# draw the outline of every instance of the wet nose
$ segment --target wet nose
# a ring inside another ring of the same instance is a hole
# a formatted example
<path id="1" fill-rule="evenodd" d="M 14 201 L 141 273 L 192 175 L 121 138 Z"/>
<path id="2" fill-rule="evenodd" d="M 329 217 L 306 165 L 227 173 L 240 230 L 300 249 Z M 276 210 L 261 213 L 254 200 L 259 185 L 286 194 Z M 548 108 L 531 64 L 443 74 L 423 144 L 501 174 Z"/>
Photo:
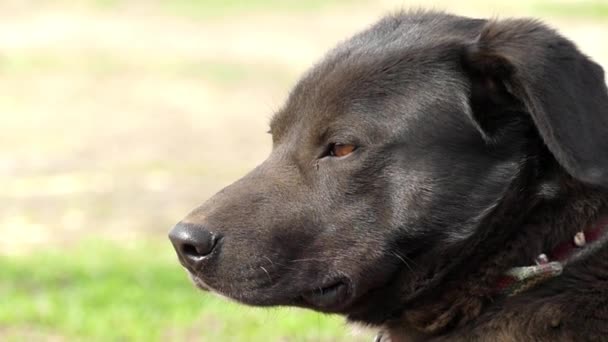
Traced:
<path id="1" fill-rule="evenodd" d="M 188 266 L 194 266 L 200 261 L 204 259 L 212 253 L 216 246 L 219 239 L 219 237 L 201 225 L 188 223 L 182 223 L 180 222 L 173 228 L 169 234 L 169 238 L 173 245 L 180 259 Z"/>

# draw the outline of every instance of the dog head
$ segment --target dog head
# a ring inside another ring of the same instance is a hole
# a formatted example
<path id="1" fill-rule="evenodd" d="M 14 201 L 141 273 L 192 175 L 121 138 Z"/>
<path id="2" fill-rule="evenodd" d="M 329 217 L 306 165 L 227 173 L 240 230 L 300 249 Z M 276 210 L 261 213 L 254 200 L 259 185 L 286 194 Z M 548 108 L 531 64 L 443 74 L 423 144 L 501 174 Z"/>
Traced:
<path id="1" fill-rule="evenodd" d="M 344 314 L 355 320 L 376 323 L 401 304 L 399 299 L 407 295 L 409 274 L 428 267 L 427 261 L 443 257 L 444 251 L 463 246 L 481 227 L 481 222 L 493 212 L 522 171 L 530 168 L 535 185 L 550 181 L 560 171 L 591 187 L 608 186 L 608 97 L 601 68 L 579 52 L 572 43 L 537 22 L 525 20 L 488 21 L 463 18 L 437 13 L 409 13 L 390 16 L 338 46 L 300 80 L 271 122 L 273 149 L 267 160 L 234 184 L 230 185 L 187 216 L 169 233 L 182 264 L 186 267 L 197 285 L 249 305 L 291 305 Z"/>

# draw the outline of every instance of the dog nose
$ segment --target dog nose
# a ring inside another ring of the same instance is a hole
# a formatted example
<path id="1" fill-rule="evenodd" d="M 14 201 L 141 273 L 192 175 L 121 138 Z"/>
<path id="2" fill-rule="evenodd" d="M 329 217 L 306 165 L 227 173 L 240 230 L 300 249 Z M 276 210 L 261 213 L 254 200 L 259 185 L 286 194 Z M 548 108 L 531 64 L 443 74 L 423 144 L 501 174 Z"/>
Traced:
<path id="1" fill-rule="evenodd" d="M 211 232 L 201 225 L 180 222 L 173 228 L 169 234 L 169 238 L 181 260 L 191 267 L 210 254 L 216 246 L 219 239 L 217 235 Z"/>

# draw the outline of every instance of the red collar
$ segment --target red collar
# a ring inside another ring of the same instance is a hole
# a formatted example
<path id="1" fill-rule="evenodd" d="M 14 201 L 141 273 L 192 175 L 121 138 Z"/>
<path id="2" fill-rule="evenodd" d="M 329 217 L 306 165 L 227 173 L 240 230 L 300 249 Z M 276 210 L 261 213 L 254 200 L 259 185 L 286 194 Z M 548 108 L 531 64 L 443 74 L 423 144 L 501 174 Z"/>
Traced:
<path id="1" fill-rule="evenodd" d="M 602 240 L 608 231 L 608 217 L 605 217 L 600 220 L 595 225 L 588 229 L 577 233 L 571 241 L 565 241 L 554 248 L 550 255 L 550 259 L 566 263 L 571 257 L 579 252 L 583 249 L 586 249 L 592 246 L 598 241 Z"/>
<path id="2" fill-rule="evenodd" d="M 558 245 L 548 254 L 540 254 L 535 261 L 535 265 L 520 267 L 515 267 L 506 272 L 497 282 L 495 288 L 496 292 L 509 296 L 513 296 L 526 290 L 549 279 L 560 275 L 564 267 L 573 262 L 583 259 L 588 256 L 608 242 L 608 217 L 604 217 L 588 229 L 576 233 L 574 237 L 568 241 L 564 241 Z"/>
<path id="3" fill-rule="evenodd" d="M 512 296 L 522 292 L 551 278 L 558 276 L 562 273 L 564 266 L 576 261 L 580 260 L 588 256 L 608 242 L 608 216 L 601 219 L 591 227 L 575 234 L 573 238 L 558 245 L 548 254 L 540 254 L 535 261 L 535 265 L 520 267 L 515 267 L 506 272 L 497 282 L 495 288 L 496 292 L 508 296 Z M 380 331 L 375 337 L 374 342 L 387 342 L 391 339 L 384 331 Z"/>

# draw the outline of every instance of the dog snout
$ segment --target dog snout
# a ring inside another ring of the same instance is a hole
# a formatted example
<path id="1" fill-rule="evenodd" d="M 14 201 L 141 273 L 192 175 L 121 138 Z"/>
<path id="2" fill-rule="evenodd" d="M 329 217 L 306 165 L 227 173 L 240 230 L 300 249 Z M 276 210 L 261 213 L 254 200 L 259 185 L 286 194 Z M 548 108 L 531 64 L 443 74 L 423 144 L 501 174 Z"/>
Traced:
<path id="1" fill-rule="evenodd" d="M 186 267 L 195 267 L 203 260 L 209 257 L 216 248 L 221 237 L 211 231 L 203 225 L 188 223 L 184 223 L 180 222 L 173 228 L 169 234 L 169 238 L 173 245 L 179 258 Z"/>

